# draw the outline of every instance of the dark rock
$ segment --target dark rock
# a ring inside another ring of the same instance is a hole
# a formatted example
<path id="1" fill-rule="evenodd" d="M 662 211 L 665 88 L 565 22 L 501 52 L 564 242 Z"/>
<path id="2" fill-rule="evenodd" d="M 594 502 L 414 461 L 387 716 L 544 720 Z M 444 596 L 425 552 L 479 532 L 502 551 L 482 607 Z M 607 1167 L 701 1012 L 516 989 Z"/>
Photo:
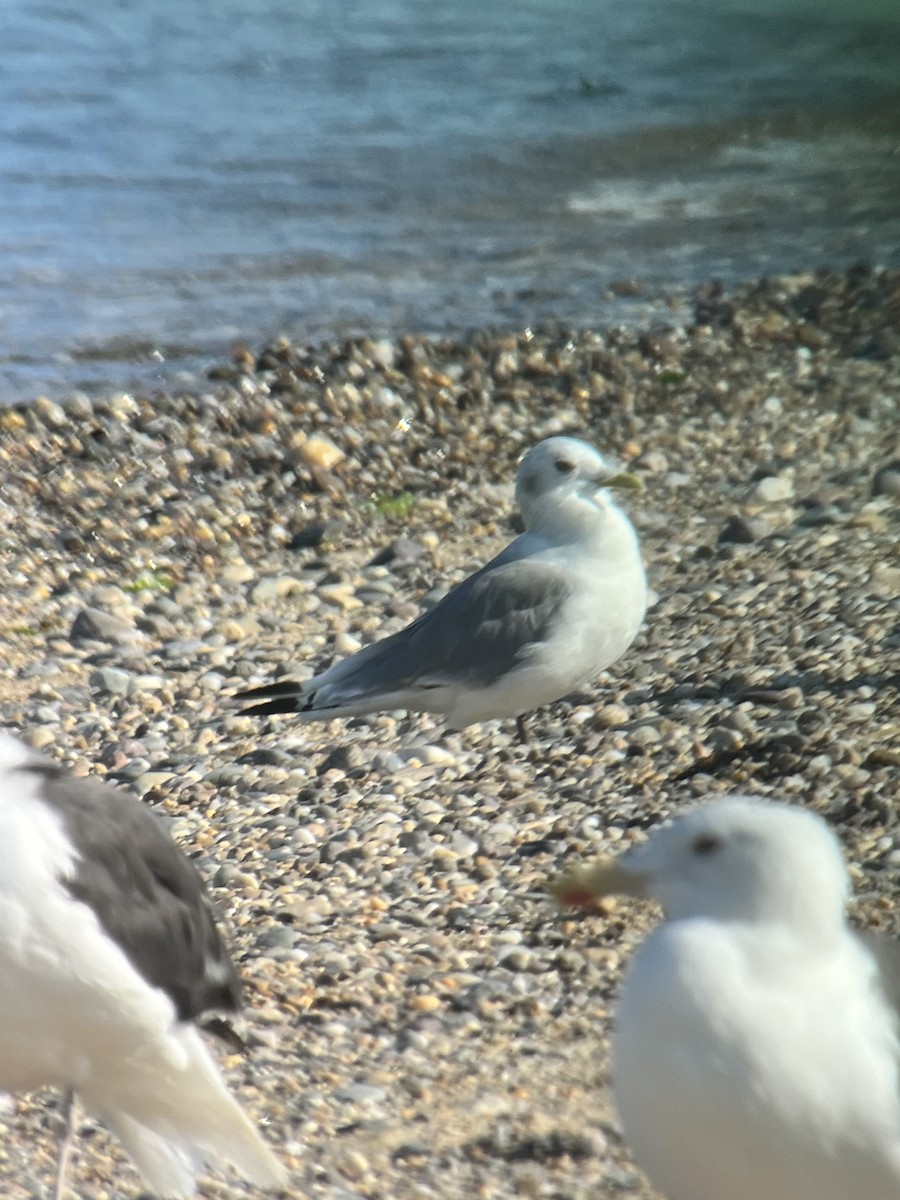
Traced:
<path id="1" fill-rule="evenodd" d="M 130 623 L 119 617 L 96 608 L 84 608 L 78 612 L 72 624 L 69 635 L 69 640 L 74 643 L 87 640 L 112 642 L 118 643 L 132 639 L 135 633 L 134 627 Z"/>
<path id="2" fill-rule="evenodd" d="M 432 1150 L 424 1141 L 418 1140 L 410 1140 L 402 1144 L 394 1149 L 391 1156 L 394 1161 L 402 1161 L 412 1159 L 424 1159 L 429 1158 L 432 1154 Z"/>
<path id="3" fill-rule="evenodd" d="M 510 1162 L 519 1161 L 529 1161 L 540 1162 L 564 1156 L 580 1160 L 596 1156 L 597 1145 L 590 1137 L 562 1129 L 515 1138 L 508 1129 L 499 1129 L 493 1134 L 482 1137 L 464 1147 L 469 1155 L 477 1159 L 484 1157 L 499 1158 Z"/>
<path id="4" fill-rule="evenodd" d="M 333 538 L 340 526 L 338 521 L 328 521 L 324 522 L 311 523 L 296 529 L 287 545 L 287 549 L 293 551 L 311 548 L 318 548 L 325 540 Z"/>
<path id="5" fill-rule="evenodd" d="M 92 673 L 89 679 L 90 685 L 108 695 L 115 696 L 124 696 L 128 694 L 131 688 L 132 676 L 129 672 L 115 667 L 105 667 Z"/>
<path id="6" fill-rule="evenodd" d="M 721 281 L 715 280 L 700 285 L 694 292 L 694 315 L 697 324 L 725 328 L 733 324 L 736 308 L 735 303 L 726 297 L 724 286 Z"/>
<path id="7" fill-rule="evenodd" d="M 886 360 L 900 353 L 900 336 L 893 329 L 885 328 L 878 331 L 871 336 L 862 338 L 857 342 L 852 351 L 853 357 L 880 360 Z"/>
<path id="8" fill-rule="evenodd" d="M 761 517 L 750 518 L 736 515 L 730 518 L 720 533 L 718 540 L 719 544 L 733 543 L 738 544 L 751 544 L 761 540 L 771 532 L 771 528 L 768 522 Z"/>
<path id="9" fill-rule="evenodd" d="M 261 948 L 268 949 L 290 948 L 294 945 L 297 936 L 295 931 L 286 926 L 275 926 L 260 932 L 257 936 L 257 943 Z"/>
<path id="10" fill-rule="evenodd" d="M 343 771 L 350 771 L 366 765 L 368 761 L 367 756 L 358 745 L 342 745 L 336 747 L 326 758 L 318 769 L 320 774 L 332 769 Z"/>
<path id="11" fill-rule="evenodd" d="M 641 295 L 641 285 L 637 280 L 628 278 L 621 278 L 612 280 L 608 284 L 608 288 L 614 295 L 622 297 L 637 297 Z"/>
<path id="12" fill-rule="evenodd" d="M 882 495 L 900 496 L 900 459 L 889 462 L 877 470 L 874 476 L 872 484 L 872 496 Z"/>
<path id="13" fill-rule="evenodd" d="M 414 562 L 421 558 L 426 552 L 424 545 L 416 539 L 402 536 L 397 538 L 377 552 L 367 565 L 372 566 L 390 565 L 394 566 Z"/>
<path id="14" fill-rule="evenodd" d="M 841 523 L 847 519 L 846 514 L 833 504 L 819 504 L 809 506 L 798 518 L 796 523 L 800 526 L 807 527 L 814 527 Z"/>
<path id="15" fill-rule="evenodd" d="M 264 766 L 269 765 L 283 767 L 290 767 L 294 762 L 296 757 L 286 750 L 275 747 L 265 747 L 250 751 L 238 758 L 237 762 L 243 765 Z"/>
<path id="16" fill-rule="evenodd" d="M 136 627 L 146 633 L 153 635 L 158 642 L 171 642 L 177 637 L 177 628 L 171 620 L 159 614 L 144 614 L 136 619 Z"/>

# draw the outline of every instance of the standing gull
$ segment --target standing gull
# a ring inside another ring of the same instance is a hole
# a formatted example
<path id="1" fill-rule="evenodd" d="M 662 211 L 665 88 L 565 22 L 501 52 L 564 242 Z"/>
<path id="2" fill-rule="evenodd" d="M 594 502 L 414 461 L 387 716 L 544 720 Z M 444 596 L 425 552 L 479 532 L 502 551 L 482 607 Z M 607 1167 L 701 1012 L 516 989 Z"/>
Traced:
<path id="1" fill-rule="evenodd" d="M 618 659 L 635 639 L 646 609 L 646 584 L 637 538 L 631 524 L 607 489 L 638 487 L 635 477 L 612 470 L 594 448 L 572 437 L 553 437 L 540 442 L 522 458 L 515 490 L 526 530 L 499 555 L 459 585 L 405 629 L 371 645 L 307 681 L 282 681 L 246 692 L 240 698 L 261 701 L 244 710 L 252 714 L 296 713 L 305 721 L 399 709 L 443 714 L 452 729 L 495 718 L 515 717 L 524 741 L 522 714 L 564 696 Z"/>
<path id="2" fill-rule="evenodd" d="M 198 873 L 163 831 L 156 817 L 135 799 L 106 784 L 73 777 L 8 734 L 0 733 L 0 1090 L 27 1091 L 46 1085 L 65 1089 L 66 1134 L 61 1147 L 55 1197 L 61 1200 L 72 1133 L 75 1093 L 117 1135 L 148 1185 L 162 1197 L 188 1197 L 194 1194 L 195 1174 L 204 1162 L 230 1164 L 258 1186 L 279 1186 L 285 1173 L 228 1090 L 197 1026 L 217 1012 L 236 1012 L 242 1006 L 237 975 L 218 932 Z M 211 1031 L 228 1029 L 220 1017 L 209 1022 Z"/>
<path id="3" fill-rule="evenodd" d="M 900 1046 L 896 1008 L 896 944 L 855 933 L 844 919 L 850 885 L 837 840 L 821 819 L 803 809 L 733 797 L 699 809 L 655 831 L 647 842 L 620 857 L 570 872 L 553 886 L 564 903 L 579 904 L 602 894 L 623 893 L 658 900 L 668 919 L 651 933 L 632 964 L 619 1005 L 613 1042 L 613 1084 L 625 1134 L 649 1178 L 671 1200 L 896 1200 L 900 1195 Z"/>

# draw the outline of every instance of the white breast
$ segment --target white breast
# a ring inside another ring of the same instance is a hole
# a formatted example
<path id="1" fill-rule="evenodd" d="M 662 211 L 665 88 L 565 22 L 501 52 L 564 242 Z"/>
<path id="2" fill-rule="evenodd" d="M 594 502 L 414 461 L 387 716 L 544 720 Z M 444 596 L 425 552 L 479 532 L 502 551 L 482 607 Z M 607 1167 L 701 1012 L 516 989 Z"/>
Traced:
<path id="1" fill-rule="evenodd" d="M 710 946 L 710 922 L 673 922 L 655 931 L 639 955 L 622 998 L 614 1044 L 615 1091 L 626 1135 L 640 1163 L 669 1200 L 841 1200 L 865 1196 L 867 1200 L 896 1200 L 900 1193 L 900 1111 L 896 1035 L 887 1012 L 873 989 L 846 988 L 853 975 L 831 963 L 819 973 L 811 966 L 806 979 L 808 1003 L 788 1006 L 777 988 L 726 941 Z M 693 939 L 702 925 L 705 939 Z"/>

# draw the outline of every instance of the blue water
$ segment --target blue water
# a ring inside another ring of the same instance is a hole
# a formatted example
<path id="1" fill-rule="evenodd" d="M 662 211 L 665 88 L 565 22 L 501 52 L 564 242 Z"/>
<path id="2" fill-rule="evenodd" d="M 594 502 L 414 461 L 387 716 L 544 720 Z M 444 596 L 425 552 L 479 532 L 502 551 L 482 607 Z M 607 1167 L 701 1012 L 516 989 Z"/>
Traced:
<path id="1" fill-rule="evenodd" d="M 49 0 L 5 0 L 0 15 L 0 400 L 132 384 L 176 386 L 241 340 L 256 342 L 281 330 L 302 339 L 342 330 L 444 330 L 487 324 L 520 326 L 557 318 L 580 323 L 619 317 L 628 301 L 609 299 L 610 280 L 638 279 L 645 298 L 716 274 L 730 280 L 774 270 L 900 258 L 900 4 L 892 0 L 795 6 L 629 0 L 99 0 L 80 6 Z"/>

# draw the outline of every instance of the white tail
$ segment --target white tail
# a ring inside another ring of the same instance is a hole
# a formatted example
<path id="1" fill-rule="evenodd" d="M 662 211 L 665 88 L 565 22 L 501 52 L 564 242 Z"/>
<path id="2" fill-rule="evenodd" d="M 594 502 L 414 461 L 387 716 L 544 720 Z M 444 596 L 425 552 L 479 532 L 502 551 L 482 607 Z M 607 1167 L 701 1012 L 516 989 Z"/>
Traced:
<path id="1" fill-rule="evenodd" d="M 176 1067 L 172 1054 L 161 1060 L 158 1048 L 124 1062 L 114 1081 L 106 1077 L 94 1092 L 90 1086 L 81 1088 L 85 1104 L 103 1118 L 120 1140 L 149 1186 L 162 1196 L 181 1199 L 193 1195 L 196 1175 L 203 1165 L 232 1164 L 246 1179 L 260 1187 L 282 1187 L 287 1174 L 227 1088 L 199 1032 L 192 1026 L 180 1026 L 168 1036 L 179 1043 L 181 1061 Z"/>

